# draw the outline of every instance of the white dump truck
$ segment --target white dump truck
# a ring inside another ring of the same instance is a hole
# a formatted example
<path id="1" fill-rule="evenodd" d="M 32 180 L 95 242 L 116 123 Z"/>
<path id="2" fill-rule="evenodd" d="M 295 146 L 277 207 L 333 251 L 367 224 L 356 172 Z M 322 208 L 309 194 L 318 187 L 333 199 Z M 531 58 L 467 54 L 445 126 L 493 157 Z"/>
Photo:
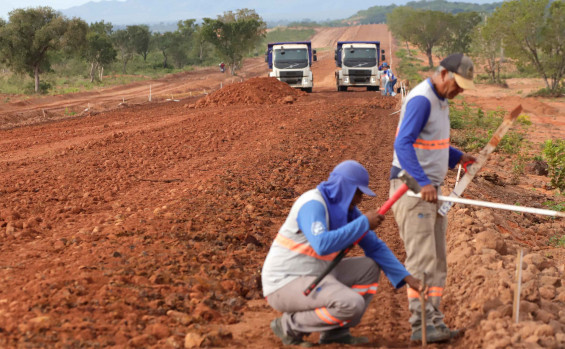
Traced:
<path id="1" fill-rule="evenodd" d="M 288 84 L 292 87 L 301 89 L 307 92 L 312 92 L 313 86 L 313 76 L 311 68 L 313 61 L 317 61 L 316 50 L 312 50 L 311 42 L 306 41 L 302 42 L 285 42 L 269 43 L 267 51 L 265 55 L 265 61 L 269 64 L 269 69 L 273 70 L 269 74 L 270 77 L 275 77 L 279 80 Z"/>
<path id="2" fill-rule="evenodd" d="M 368 91 L 379 91 L 381 82 L 379 68 L 380 62 L 385 60 L 384 50 L 380 50 L 380 41 L 338 41 L 335 53 L 335 58 L 336 66 L 342 69 L 335 72 L 336 86 L 338 91 L 347 91 L 347 87 L 366 87 Z M 379 53 L 383 54 L 379 57 Z"/>

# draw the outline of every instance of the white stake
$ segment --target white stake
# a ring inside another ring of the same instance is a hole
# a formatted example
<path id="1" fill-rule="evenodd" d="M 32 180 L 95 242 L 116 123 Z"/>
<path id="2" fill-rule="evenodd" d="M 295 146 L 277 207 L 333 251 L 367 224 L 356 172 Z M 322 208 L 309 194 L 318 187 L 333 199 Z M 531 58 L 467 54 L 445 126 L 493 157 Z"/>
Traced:
<path id="1" fill-rule="evenodd" d="M 515 324 L 519 322 L 520 299 L 521 290 L 522 268 L 523 249 L 520 249 L 517 255 L 516 276 L 516 288 L 514 298 L 513 316 Z"/>
<path id="2" fill-rule="evenodd" d="M 456 179 L 455 186 L 457 186 L 459 182 L 461 172 L 462 168 L 462 166 L 460 163 L 458 166 L 458 170 Z"/>
<path id="3" fill-rule="evenodd" d="M 149 97 L 149 101 L 150 103 L 152 99 L 151 92 L 151 83 L 150 86 Z"/>
<path id="4" fill-rule="evenodd" d="M 522 212 L 552 216 L 561 217 L 565 217 L 565 213 L 551 210 L 528 207 L 519 206 L 497 203 L 474 200 L 462 198 L 451 196 L 446 196 L 438 195 L 438 200 L 441 201 L 453 203 L 459 203 L 471 205 L 487 207 L 506 210 L 513 211 Z M 410 191 L 406 194 L 411 197 L 417 197 L 421 198 L 421 193 L 416 194 Z"/>

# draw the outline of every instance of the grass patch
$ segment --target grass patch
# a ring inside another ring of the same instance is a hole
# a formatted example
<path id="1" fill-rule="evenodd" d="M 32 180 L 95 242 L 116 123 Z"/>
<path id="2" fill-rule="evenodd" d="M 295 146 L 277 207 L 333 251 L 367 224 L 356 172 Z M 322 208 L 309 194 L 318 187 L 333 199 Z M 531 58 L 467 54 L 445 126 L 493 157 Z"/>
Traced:
<path id="1" fill-rule="evenodd" d="M 565 235 L 554 235 L 549 239 L 548 243 L 550 246 L 564 248 L 565 246 Z"/>
<path id="2" fill-rule="evenodd" d="M 563 202 L 559 202 L 551 200 L 549 200 L 543 203 L 543 205 L 547 207 L 549 209 L 554 211 L 565 212 L 565 201 Z"/>
<path id="3" fill-rule="evenodd" d="M 528 97 L 542 97 L 555 98 L 565 96 L 565 88 L 559 88 L 555 90 L 551 90 L 547 88 L 543 88 L 539 90 L 528 94 Z"/>
<path id="4" fill-rule="evenodd" d="M 54 63 L 51 70 L 40 75 L 40 93 L 50 95 L 73 93 L 87 91 L 99 88 L 108 87 L 163 77 L 167 75 L 192 70 L 194 66 L 186 65 L 182 68 L 162 67 L 162 54 L 157 52 L 150 52 L 145 61 L 137 54 L 126 66 L 126 74 L 123 74 L 123 64 L 119 60 L 106 67 L 102 81 L 90 82 L 88 64 L 78 59 L 70 59 Z M 20 94 L 34 95 L 34 79 L 28 75 L 21 75 L 8 72 L 0 75 L 0 91 L 5 94 Z M 10 101 L 5 99 L 5 103 Z"/>
<path id="5" fill-rule="evenodd" d="M 473 152 L 478 151 L 486 145 L 498 127 L 501 123 L 506 112 L 500 109 L 498 110 L 485 112 L 480 108 L 473 108 L 463 101 L 459 106 L 454 103 L 450 103 L 450 123 L 453 130 L 452 139 L 453 143 L 466 152 Z M 525 130 L 531 123 L 528 116 L 524 115 L 519 117 L 518 121 L 513 128 L 503 138 L 495 151 L 507 154 L 518 154 L 521 152 L 525 138 Z M 523 164 L 515 170 L 521 173 L 520 168 L 523 172 Z"/>
<path id="6" fill-rule="evenodd" d="M 398 62 L 395 68 L 397 75 L 401 77 L 410 81 L 411 86 L 414 86 L 424 80 L 423 79 L 420 73 L 422 70 L 428 68 L 422 66 L 421 61 L 416 57 L 417 51 L 413 50 L 410 51 L 410 57 L 407 49 L 399 49 L 396 53 L 396 57 L 398 58 Z"/>

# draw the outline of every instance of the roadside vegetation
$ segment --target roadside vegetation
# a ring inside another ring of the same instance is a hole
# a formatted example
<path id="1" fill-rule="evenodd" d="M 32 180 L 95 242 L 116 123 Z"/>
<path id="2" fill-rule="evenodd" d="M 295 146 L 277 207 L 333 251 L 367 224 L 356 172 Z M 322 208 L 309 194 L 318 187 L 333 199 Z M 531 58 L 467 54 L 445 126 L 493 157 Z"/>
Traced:
<path id="1" fill-rule="evenodd" d="M 475 12 L 463 12 L 452 14 L 446 9 L 439 10 L 417 9 L 408 5 L 394 8 L 387 16 L 387 23 L 395 37 L 404 43 L 410 43 L 427 56 L 429 68 L 433 68 L 433 56 L 443 57 L 454 52 L 461 52 L 469 55 L 485 69 L 489 82 L 504 85 L 505 66 L 515 68 L 515 72 L 530 77 L 534 76 L 543 79 L 546 87 L 534 94 L 546 96 L 559 96 L 564 93 L 565 63 L 565 41 L 563 37 L 565 30 L 565 1 L 535 0 L 512 0 L 504 2 L 493 10 L 491 14 Z"/>
<path id="2" fill-rule="evenodd" d="M 266 31 L 266 24 L 254 10 L 245 9 L 226 12 L 215 19 L 207 18 L 200 25 L 193 19 L 178 21 L 176 31 L 163 33 L 155 32 L 151 33 L 147 25 L 132 25 L 125 28 L 114 30 L 113 25 L 104 21 L 88 24 L 79 19 L 68 19 L 48 6 L 13 10 L 7 22 L 0 18 L 0 90 L 4 93 L 61 93 L 74 92 L 101 86 L 125 83 L 192 69 L 196 66 L 216 65 L 223 61 L 230 69 L 231 74 L 236 74 L 244 57 L 257 55 Z"/>

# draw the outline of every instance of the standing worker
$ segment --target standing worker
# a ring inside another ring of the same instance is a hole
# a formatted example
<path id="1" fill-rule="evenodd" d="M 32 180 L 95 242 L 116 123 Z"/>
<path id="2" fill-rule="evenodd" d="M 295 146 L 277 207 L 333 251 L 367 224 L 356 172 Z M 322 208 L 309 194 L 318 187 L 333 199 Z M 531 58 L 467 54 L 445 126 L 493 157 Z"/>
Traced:
<path id="1" fill-rule="evenodd" d="M 363 214 L 356 207 L 362 200 L 362 195 L 376 196 L 369 188 L 369 175 L 366 169 L 356 161 L 348 160 L 337 165 L 331 173 L 328 180 L 303 194 L 295 201 L 286 220 L 279 230 L 263 265 L 262 274 L 263 293 L 270 305 L 284 314 L 271 322 L 270 327 L 285 345 L 296 345 L 309 346 L 313 344 L 303 340 L 304 336 L 314 332 L 321 332 L 319 343 L 363 344 L 369 341 L 367 337 L 355 337 L 350 334 L 350 328 L 358 324 L 377 288 L 381 269 L 396 288 L 400 288 L 406 283 L 416 290 L 421 290 L 422 285 L 420 281 L 411 276 L 386 245 L 372 230 L 380 224 L 384 216 L 374 211 Z M 367 232 L 358 244 L 365 251 L 365 257 L 344 258 L 319 284 L 308 297 L 302 292 L 325 270 L 337 253 L 359 240 Z"/>
<path id="2" fill-rule="evenodd" d="M 395 96 L 396 94 L 394 91 L 394 87 L 397 81 L 397 79 L 393 73 L 390 66 L 387 65 L 389 64 L 384 63 L 383 66 L 384 73 L 386 78 L 385 91 L 385 95 Z"/>
<path id="3" fill-rule="evenodd" d="M 391 195 L 403 183 L 396 177 L 403 168 L 421 185 L 421 199 L 405 196 L 398 200 L 392 208 L 407 255 L 405 263 L 409 272 L 420 279 L 424 276 L 429 289 L 425 312 L 426 320 L 426 342 L 439 342 L 448 340 L 456 336 L 459 331 L 448 329 L 443 320 L 444 316 L 439 307 L 447 273 L 446 242 L 447 218 L 438 214 L 437 196 L 448 170 L 448 166 L 452 168 L 458 163 L 465 163 L 476 159 L 450 146 L 450 128 L 448 99 L 452 99 L 466 89 L 473 89 L 473 62 L 464 54 L 452 54 L 443 60 L 434 75 L 416 86 L 408 95 L 402 107 L 397 135 L 394 146 L 390 191 Z M 408 288 L 409 309 L 412 315 L 409 320 L 412 327 L 411 341 L 422 341 L 421 310 L 418 292 Z"/>

